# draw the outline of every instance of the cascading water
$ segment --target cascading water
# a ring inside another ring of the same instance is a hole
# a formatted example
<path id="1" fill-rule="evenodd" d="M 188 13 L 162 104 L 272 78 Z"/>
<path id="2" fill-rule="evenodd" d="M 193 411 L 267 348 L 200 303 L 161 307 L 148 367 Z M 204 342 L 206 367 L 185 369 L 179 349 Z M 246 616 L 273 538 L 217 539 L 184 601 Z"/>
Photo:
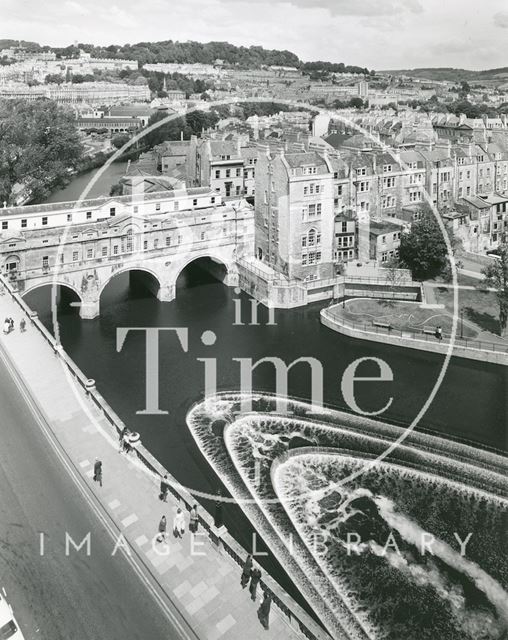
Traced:
<path id="1" fill-rule="evenodd" d="M 506 554 L 495 559 L 495 552 L 504 551 L 502 533 L 506 515 L 506 461 L 502 457 L 415 432 L 389 456 L 389 463 L 371 464 L 401 432 L 397 427 L 289 400 L 289 415 L 274 415 L 274 397 L 258 394 L 252 397 L 253 413 L 241 414 L 243 395 L 231 393 L 217 395 L 194 407 L 189 413 L 187 421 L 197 443 L 251 521 L 335 638 L 413 638 L 417 640 L 429 637 L 498 640 L 507 628 L 504 602 L 508 571 Z M 433 533 L 437 552 L 433 556 L 417 554 L 415 535 Z M 353 526 L 364 534 L 354 554 L 347 556 L 342 537 Z M 457 556 L 458 543 L 451 533 L 454 524 L 465 541 L 467 525 L 471 525 L 475 533 L 467 545 L 468 557 Z M 312 464 L 304 471 L 288 472 L 312 450 Z M 390 599 L 374 589 L 371 575 L 380 575 L 379 588 L 393 587 Z M 341 482 L 348 474 L 359 466 L 367 470 L 351 484 Z M 312 534 L 319 531 L 326 554 L 312 546 Z M 320 456 L 333 455 L 335 475 L 321 463 Z M 391 532 L 400 548 L 400 553 L 389 547 L 380 555 Z M 218 431 L 212 425 L 224 420 L 226 427 Z M 481 545 L 479 534 L 487 535 L 488 543 Z M 408 608 L 408 593 L 412 599 Z"/>

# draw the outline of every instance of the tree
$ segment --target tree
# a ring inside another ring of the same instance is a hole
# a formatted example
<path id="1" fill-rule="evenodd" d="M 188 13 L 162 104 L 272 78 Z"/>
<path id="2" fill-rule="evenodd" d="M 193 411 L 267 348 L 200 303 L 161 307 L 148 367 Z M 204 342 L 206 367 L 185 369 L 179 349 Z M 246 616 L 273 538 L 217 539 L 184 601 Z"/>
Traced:
<path id="1" fill-rule="evenodd" d="M 22 185 L 31 195 L 32 199 L 39 199 L 49 193 L 52 188 L 65 184 L 69 174 L 68 170 L 76 167 L 83 154 L 83 149 L 73 114 L 51 100 L 39 100 L 32 102 L 21 100 L 0 102 L 0 201 L 13 202 L 13 187 Z"/>
<path id="2" fill-rule="evenodd" d="M 114 136 L 111 141 L 115 148 L 119 149 L 130 140 L 130 136 L 127 134 L 121 134 Z"/>
<path id="3" fill-rule="evenodd" d="M 60 74 L 46 74 L 44 82 L 47 84 L 62 84 L 64 79 Z"/>
<path id="4" fill-rule="evenodd" d="M 431 279 L 445 272 L 448 262 L 446 242 L 436 221 L 431 217 L 427 217 L 412 224 L 410 231 L 402 233 L 399 254 L 399 258 L 402 265 L 411 270 L 413 278 L 417 280 Z"/>
<path id="5" fill-rule="evenodd" d="M 364 107 L 364 101 L 359 97 L 352 97 L 349 103 L 349 106 L 353 108 L 360 109 Z"/>
<path id="6" fill-rule="evenodd" d="M 497 255 L 492 263 L 483 269 L 482 272 L 485 278 L 482 282 L 482 286 L 495 288 L 497 301 L 499 306 L 499 319 L 500 335 L 507 336 L 508 310 L 508 244 L 504 243 L 497 251 Z"/>

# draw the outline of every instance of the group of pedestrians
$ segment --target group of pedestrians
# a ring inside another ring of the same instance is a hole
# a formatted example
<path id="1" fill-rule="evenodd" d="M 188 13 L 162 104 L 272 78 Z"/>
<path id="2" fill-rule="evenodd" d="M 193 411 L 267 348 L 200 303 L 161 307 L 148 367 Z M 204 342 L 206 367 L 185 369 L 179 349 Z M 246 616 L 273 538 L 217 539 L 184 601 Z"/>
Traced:
<path id="1" fill-rule="evenodd" d="M 15 325 L 14 320 L 10 317 L 6 317 L 4 321 L 3 334 L 8 334 L 15 330 Z M 20 331 L 23 333 L 26 329 L 26 321 L 23 317 L 19 324 Z"/>
<path id="2" fill-rule="evenodd" d="M 179 506 L 173 519 L 173 536 L 176 538 L 181 538 L 184 536 L 186 529 L 186 519 L 185 514 Z M 197 533 L 199 526 L 199 517 L 197 511 L 197 505 L 194 504 L 189 513 L 189 531 L 194 534 Z M 167 541 L 167 519 L 165 515 L 162 515 L 158 527 L 158 532 L 156 540 L 161 543 Z M 167 502 L 167 492 L 166 497 L 163 501 Z"/>
<path id="3" fill-rule="evenodd" d="M 253 558 L 251 554 L 249 554 L 246 559 L 243 567 L 240 581 L 242 588 L 246 588 L 248 586 L 250 595 L 252 600 L 256 602 L 257 590 L 262 574 L 258 566 L 254 564 Z M 272 598 L 267 589 L 264 592 L 263 600 L 258 610 L 258 617 L 263 627 L 268 631 L 269 625 L 269 617 Z"/>

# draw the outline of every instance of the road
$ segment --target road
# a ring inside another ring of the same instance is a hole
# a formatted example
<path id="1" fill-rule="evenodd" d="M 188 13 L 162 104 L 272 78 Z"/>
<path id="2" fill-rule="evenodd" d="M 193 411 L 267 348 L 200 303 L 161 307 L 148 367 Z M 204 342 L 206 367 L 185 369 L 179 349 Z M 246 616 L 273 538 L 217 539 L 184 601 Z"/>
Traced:
<path id="1" fill-rule="evenodd" d="M 160 640 L 186 638 L 169 619 L 121 552 L 112 556 L 114 540 L 86 502 L 44 435 L 4 364 L 0 358 L 0 587 L 4 587 L 17 619 L 27 640 Z M 79 552 L 70 547 L 69 556 L 65 552 L 66 531 L 78 544 L 90 531 L 91 553 L 88 558 L 84 546 Z M 40 553 L 40 532 L 45 534 L 44 555 Z"/>

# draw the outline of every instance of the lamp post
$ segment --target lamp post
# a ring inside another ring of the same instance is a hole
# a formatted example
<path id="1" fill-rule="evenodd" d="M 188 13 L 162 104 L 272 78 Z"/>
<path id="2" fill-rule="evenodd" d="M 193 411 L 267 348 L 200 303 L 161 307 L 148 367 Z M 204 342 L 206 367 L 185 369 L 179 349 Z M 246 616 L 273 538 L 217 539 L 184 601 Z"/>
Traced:
<path id="1" fill-rule="evenodd" d="M 460 318 L 461 322 L 460 329 L 460 338 L 463 339 L 463 332 L 464 314 L 464 307 L 461 307 L 460 310 Z"/>

